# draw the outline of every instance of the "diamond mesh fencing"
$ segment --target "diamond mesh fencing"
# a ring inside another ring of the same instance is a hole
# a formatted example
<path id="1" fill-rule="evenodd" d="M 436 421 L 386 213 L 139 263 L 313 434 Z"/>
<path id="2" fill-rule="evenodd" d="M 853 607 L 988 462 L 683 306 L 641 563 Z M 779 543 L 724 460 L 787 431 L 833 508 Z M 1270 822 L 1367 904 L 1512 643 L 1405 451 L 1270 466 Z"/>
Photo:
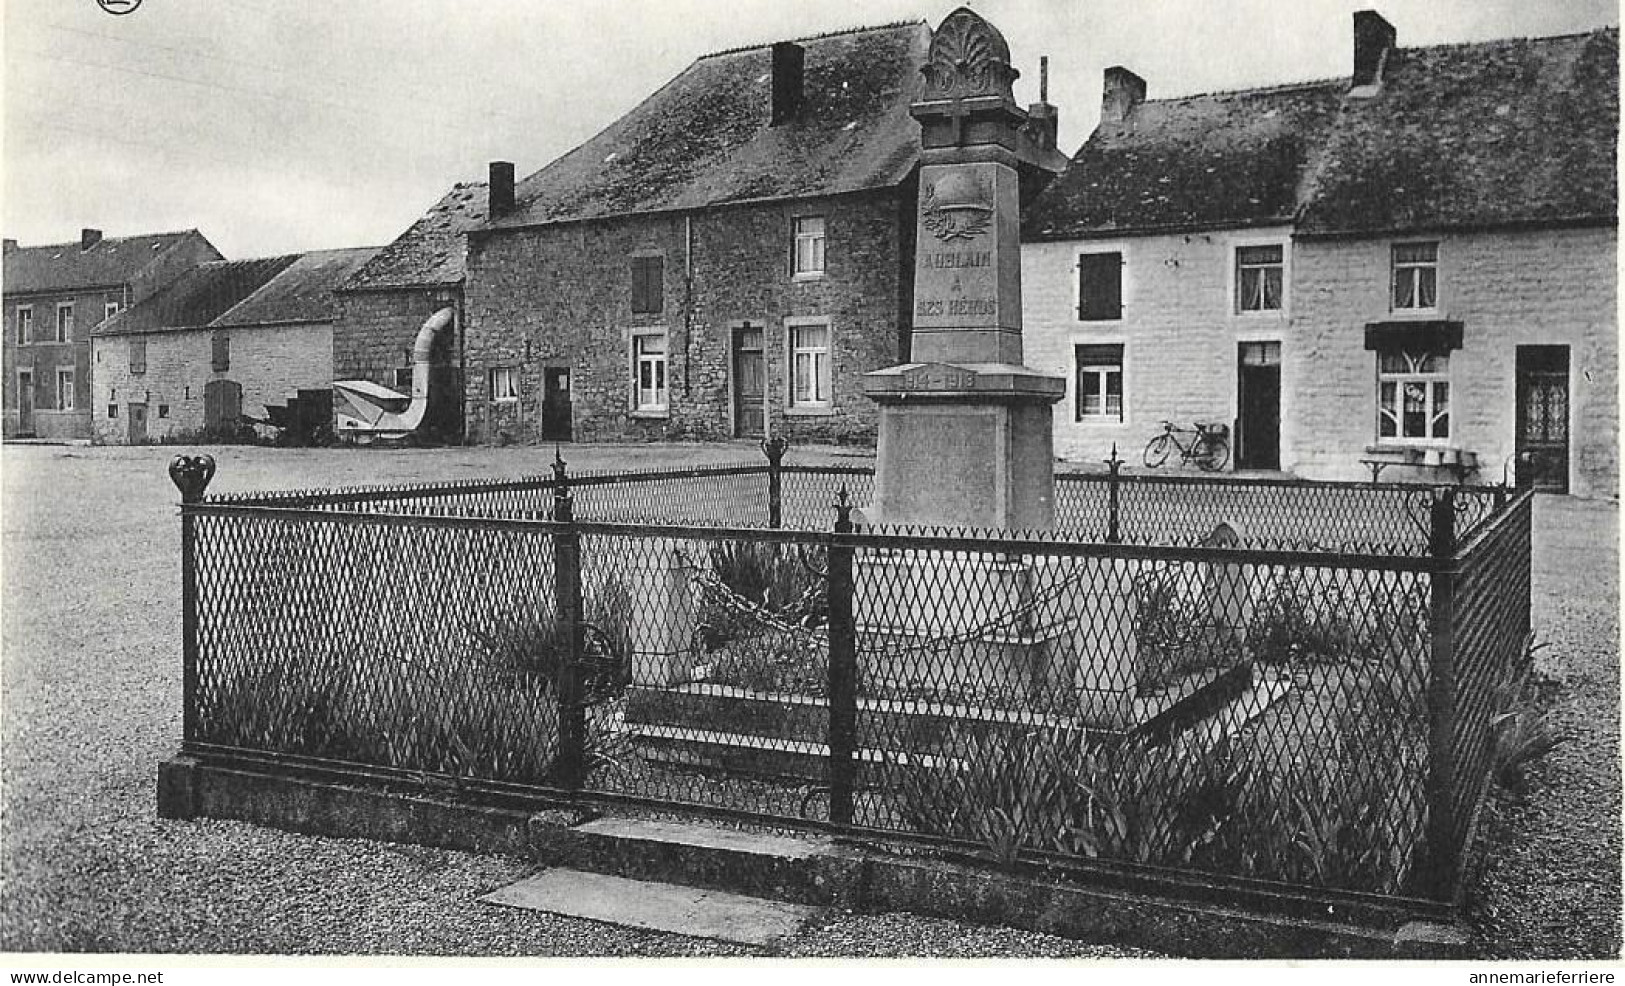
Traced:
<path id="1" fill-rule="evenodd" d="M 1100 491 L 1117 496 L 1121 544 L 1045 534 L 905 529 L 852 533 L 844 502 L 868 500 L 873 479 L 866 469 L 739 468 L 570 477 L 566 502 L 558 479 L 190 502 L 187 744 L 560 790 L 968 847 L 997 858 L 1123 864 L 1308 888 L 1439 899 L 1453 892 L 1463 842 L 1493 759 L 1496 719 L 1528 625 L 1529 496 L 1499 511 L 1487 492 L 1363 486 L 1057 482 L 1067 523 L 1095 525 Z"/>
<path id="2" fill-rule="evenodd" d="M 585 534 L 582 539 L 582 581 L 586 612 L 598 611 L 610 623 L 599 626 L 626 654 L 628 687 L 608 711 L 608 750 L 595 751 L 587 789 L 665 802 L 742 811 L 765 817 L 823 820 L 828 761 L 826 684 L 828 673 L 827 590 L 822 571 L 825 551 L 816 537 L 769 541 L 766 534 L 718 537 L 696 528 L 679 536 L 640 536 L 621 533 Z"/>
<path id="3" fill-rule="evenodd" d="M 1056 476 L 1056 527 L 1089 540 L 1112 540 L 1113 525 L 1120 543 L 1186 545 L 1199 544 L 1219 522 L 1234 526 L 1243 545 L 1269 550 L 1296 550 L 1419 556 L 1428 554 L 1430 531 L 1429 504 L 1436 487 L 1412 484 L 1365 484 L 1282 480 L 1128 475 L 1064 474 Z M 1453 487 L 1462 541 L 1490 516 L 1506 493 L 1489 487 Z"/>
<path id="4" fill-rule="evenodd" d="M 853 821 L 862 827 L 915 832 L 973 844 L 1005 860 L 1036 852 L 1210 872 L 1311 886 L 1397 894 L 1412 888 L 1426 824 L 1428 584 L 1424 573 L 1218 549 L 1167 557 L 1066 552 L 1020 541 L 949 547 L 889 547 L 910 541 L 884 538 L 854 558 L 859 782 Z"/>
<path id="5" fill-rule="evenodd" d="M 1495 717 L 1515 710 L 1529 669 L 1531 577 L 1530 568 L 1532 497 L 1526 494 L 1501 513 L 1458 553 L 1459 574 L 1455 577 L 1450 622 L 1452 650 L 1448 743 L 1452 756 L 1447 775 L 1439 781 L 1449 793 L 1450 809 L 1443 836 L 1456 846 L 1465 842 L 1485 784 L 1495 767 L 1497 736 L 1515 744 L 1516 718 L 1496 724 Z"/>
<path id="6" fill-rule="evenodd" d="M 319 512 L 202 512 L 191 519 L 196 528 L 195 680 L 187 741 L 377 767 L 528 784 L 547 784 L 557 748 L 557 626 L 552 608 L 553 560 L 548 530 L 517 527 L 438 526 L 426 519 L 407 526 Z"/>

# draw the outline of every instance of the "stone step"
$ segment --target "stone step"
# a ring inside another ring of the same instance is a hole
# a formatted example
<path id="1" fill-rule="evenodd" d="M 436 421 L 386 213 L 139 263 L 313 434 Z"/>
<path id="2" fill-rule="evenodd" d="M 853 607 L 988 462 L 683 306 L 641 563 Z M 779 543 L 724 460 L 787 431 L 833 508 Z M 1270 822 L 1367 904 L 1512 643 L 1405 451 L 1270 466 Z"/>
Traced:
<path id="1" fill-rule="evenodd" d="M 627 878 L 556 867 L 480 898 L 485 903 L 536 910 L 641 929 L 761 946 L 789 937 L 822 913 L 821 908 L 707 889 Z"/>
<path id="2" fill-rule="evenodd" d="M 550 849 L 549 861 L 567 867 L 635 880 L 676 883 L 703 889 L 722 890 L 803 905 L 853 907 L 860 898 L 863 867 L 861 855 L 827 837 L 816 835 L 787 836 L 743 831 L 704 824 L 619 817 L 606 817 L 572 826 L 546 827 L 545 837 Z"/>
<path id="3" fill-rule="evenodd" d="M 829 747 L 823 743 L 754 734 L 723 732 L 691 726 L 631 725 L 626 730 L 646 759 L 678 767 L 774 779 L 827 783 Z M 857 765 L 857 782 L 860 786 L 881 782 L 885 769 L 957 764 L 962 762 L 939 754 L 860 747 L 853 752 Z"/>
<path id="4" fill-rule="evenodd" d="M 716 684 L 690 684 L 663 688 L 640 686 L 628 689 L 625 721 L 640 726 L 658 726 L 708 732 L 717 731 L 779 738 L 815 745 L 827 739 L 828 705 L 826 699 L 754 691 Z M 941 752 L 952 736 L 981 738 L 996 733 L 1012 735 L 1040 729 L 1055 733 L 1085 730 L 1086 726 L 1073 717 L 960 705 L 917 699 L 858 698 L 856 716 L 859 746 L 931 753 Z"/>

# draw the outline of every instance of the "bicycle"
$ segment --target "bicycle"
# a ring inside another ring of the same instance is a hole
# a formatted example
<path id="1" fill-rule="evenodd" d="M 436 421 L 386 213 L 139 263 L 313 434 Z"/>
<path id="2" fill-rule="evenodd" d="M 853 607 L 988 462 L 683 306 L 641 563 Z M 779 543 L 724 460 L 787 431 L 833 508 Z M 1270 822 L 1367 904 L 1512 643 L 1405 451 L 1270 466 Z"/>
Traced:
<path id="1" fill-rule="evenodd" d="M 1150 440 L 1144 450 L 1144 463 L 1149 469 L 1164 465 L 1176 447 L 1181 453 L 1181 465 L 1193 462 L 1202 470 L 1211 472 L 1221 470 L 1228 462 L 1230 451 L 1227 438 L 1228 427 L 1221 423 L 1206 424 L 1199 422 L 1195 423 L 1194 430 L 1181 428 L 1168 421 L 1163 421 L 1163 433 Z M 1191 434 L 1195 436 L 1188 444 L 1178 436 Z"/>

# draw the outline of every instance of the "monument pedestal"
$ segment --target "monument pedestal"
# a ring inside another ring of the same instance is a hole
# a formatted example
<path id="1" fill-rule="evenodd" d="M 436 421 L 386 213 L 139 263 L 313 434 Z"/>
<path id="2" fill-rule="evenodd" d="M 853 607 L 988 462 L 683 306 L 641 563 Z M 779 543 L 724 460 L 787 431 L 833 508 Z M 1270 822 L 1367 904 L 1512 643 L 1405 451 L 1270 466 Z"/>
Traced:
<path id="1" fill-rule="evenodd" d="M 867 525 L 922 525 L 1007 530 L 1046 530 L 1054 526 L 1052 404 L 1065 394 L 1065 382 L 1018 365 L 917 363 L 888 368 L 865 375 L 865 393 L 880 405 L 875 501 L 863 513 Z"/>

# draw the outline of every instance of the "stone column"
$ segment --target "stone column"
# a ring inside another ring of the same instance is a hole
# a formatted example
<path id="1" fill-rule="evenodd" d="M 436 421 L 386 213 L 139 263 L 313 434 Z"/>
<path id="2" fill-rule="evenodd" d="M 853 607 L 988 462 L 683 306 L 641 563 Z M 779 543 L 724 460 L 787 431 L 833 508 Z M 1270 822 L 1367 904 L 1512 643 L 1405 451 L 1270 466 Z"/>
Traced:
<path id="1" fill-rule="evenodd" d="M 1022 366 L 1019 219 L 1021 181 L 1041 179 L 1066 165 L 1043 126 L 1029 126 L 1028 114 L 1014 104 L 1008 46 L 997 30 L 963 7 L 949 16 L 934 34 L 925 74 L 924 98 L 910 108 L 922 128 L 911 362 L 865 375 L 865 393 L 881 405 L 875 501 L 865 512 L 866 524 L 944 525 L 1007 529 L 1045 529 L 1053 526 L 1052 404 L 1065 394 L 1065 381 Z"/>

